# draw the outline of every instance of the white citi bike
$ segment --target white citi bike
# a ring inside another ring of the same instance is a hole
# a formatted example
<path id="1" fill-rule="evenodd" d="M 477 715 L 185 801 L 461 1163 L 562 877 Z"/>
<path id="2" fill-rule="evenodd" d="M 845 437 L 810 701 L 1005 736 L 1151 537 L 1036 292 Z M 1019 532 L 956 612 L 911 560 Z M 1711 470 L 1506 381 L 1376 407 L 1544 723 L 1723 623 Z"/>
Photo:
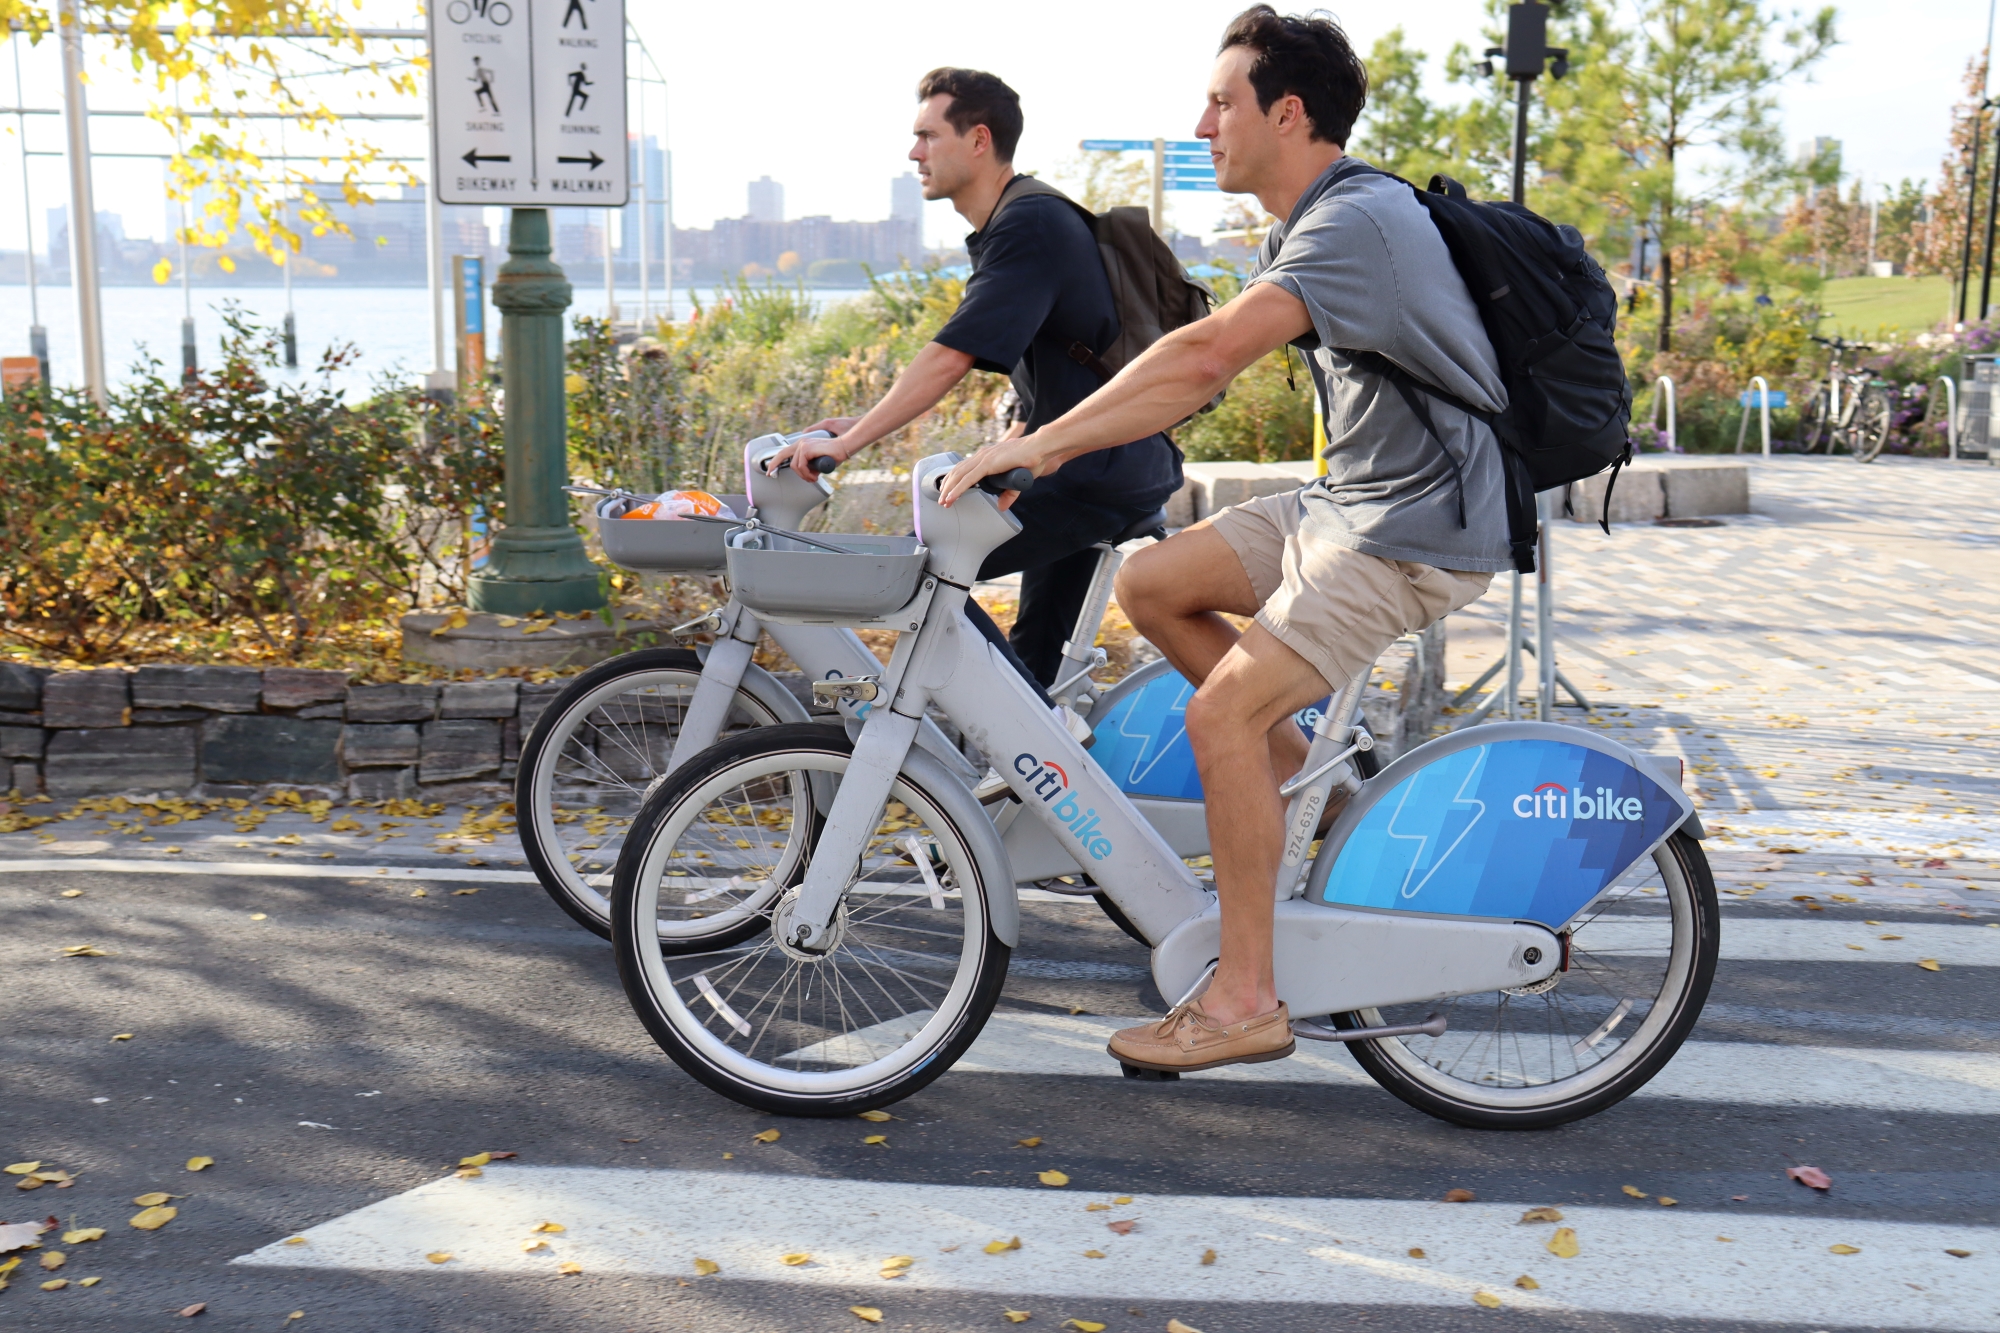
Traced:
<path id="1" fill-rule="evenodd" d="M 818 624 L 764 617 L 732 596 L 725 604 L 669 634 L 710 633 L 714 643 L 701 648 L 655 646 L 619 655 L 576 676 L 545 708 L 525 739 L 516 777 L 517 826 L 527 860 L 548 893 L 574 921 L 608 939 L 610 873 L 627 827 L 647 792 L 678 765 L 716 742 L 751 728 L 809 721 L 810 711 L 782 682 L 752 660 L 764 632 L 815 682 L 878 674 L 882 666 L 848 624 Z M 741 524 L 725 521 L 624 521 L 622 516 L 647 496 L 575 486 L 572 491 L 600 496 L 594 512 L 607 556 L 630 569 L 696 575 L 725 574 L 725 534 Z M 746 493 L 720 496 L 736 512 L 783 530 L 796 528 L 833 493 L 824 476 L 836 466 L 830 457 L 814 460 L 819 479 L 809 482 L 788 469 L 765 473 L 770 457 L 808 434 L 769 434 L 747 442 L 743 452 Z M 1087 714 L 1100 693 L 1089 674 L 1106 660 L 1094 643 L 1121 557 L 1114 548 L 1130 538 L 1165 535 L 1164 514 L 1156 514 L 1099 547 L 1099 565 L 1066 652 L 1055 695 L 1079 714 Z M 981 777 L 934 723 L 919 728 L 918 743 L 969 786 Z M 851 547 L 878 538 L 842 538 Z"/>
<path id="2" fill-rule="evenodd" d="M 791 536 L 755 526 L 730 532 L 726 555 L 735 598 L 768 623 L 878 624 L 900 631 L 886 668 L 814 687 L 840 707 L 842 724 L 775 725 L 743 732 L 683 761 L 647 796 L 618 856 L 610 914 L 621 983 L 652 1037 L 685 1071 L 728 1098 L 767 1112 L 837 1116 L 896 1102 L 939 1076 L 970 1048 L 998 999 L 1019 929 L 1018 883 L 1061 872 L 1101 894 L 1150 949 L 1153 980 L 1170 1003 L 1200 993 L 1219 953 L 1217 900 L 1183 860 L 1207 840 L 1181 713 L 1191 689 L 1171 671 L 1130 678 L 1100 703 L 1087 750 L 962 613 L 982 558 L 1020 529 L 984 489 L 942 508 L 937 489 L 958 455 L 927 457 L 911 476 L 915 537 Z M 1714 974 L 1720 921 L 1697 818 L 1674 773 L 1606 738 L 1547 723 L 1494 723 L 1424 743 L 1369 776 L 1373 741 L 1358 718 L 1365 673 L 1318 711 L 1306 765 L 1286 784 L 1287 832 L 1275 894 L 1277 987 L 1301 1038 L 1344 1042 L 1375 1081 L 1412 1106 L 1464 1126 L 1539 1129 L 1590 1115 L 1629 1095 L 1665 1066 L 1697 1020 Z M 987 756 L 1005 787 L 987 804 L 917 738 L 928 708 L 936 708 Z M 1020 471 L 982 484 L 992 491 L 1032 484 Z M 1339 792 L 1347 798 L 1322 836 L 1317 830 Z"/>

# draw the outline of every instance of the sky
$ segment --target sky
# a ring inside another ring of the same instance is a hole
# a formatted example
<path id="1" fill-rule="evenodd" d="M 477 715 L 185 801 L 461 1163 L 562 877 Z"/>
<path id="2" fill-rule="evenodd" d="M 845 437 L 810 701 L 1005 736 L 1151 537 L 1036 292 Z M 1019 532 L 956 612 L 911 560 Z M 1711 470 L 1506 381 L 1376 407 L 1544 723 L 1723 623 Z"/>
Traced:
<path id="1" fill-rule="evenodd" d="M 820 0 L 768 0 L 757 6 L 637 3 L 628 11 L 667 83 L 647 92 L 648 131 L 664 136 L 674 155 L 675 221 L 694 227 L 747 211 L 745 183 L 767 174 L 785 186 L 787 215 L 875 219 L 888 213 L 890 180 L 905 170 L 916 79 L 936 64 L 971 65 L 999 73 L 1022 95 L 1027 124 L 1016 165 L 1054 175 L 1082 137 L 1191 138 L 1216 40 L 1242 0 L 1158 0 L 1142 8 L 1099 0 L 1014 0 L 1003 8 L 876 0 L 866 5 L 829 5 Z M 1823 135 L 1843 140 L 1847 168 L 1872 183 L 1935 176 L 1966 60 L 1986 40 L 1987 0 L 1851 0 L 1839 6 L 1841 46 L 1781 98 L 1788 141 Z M 1429 55 L 1435 95 L 1448 95 L 1441 60 L 1454 41 L 1479 42 L 1479 0 L 1402 0 L 1394 4 L 1333 4 L 1360 51 L 1397 24 Z M 106 159 L 96 168 L 97 207 L 124 215 L 129 235 L 164 236 L 167 225 L 158 167 L 141 159 Z M 0 153 L 0 249 L 21 246 L 18 140 L 7 116 Z M 29 162 L 37 248 L 45 244 L 42 209 L 66 198 L 60 158 L 36 157 Z M 27 105 L 57 106 L 55 46 L 22 49 Z M 151 152 L 164 137 L 147 123 L 99 121 L 94 142 L 100 151 Z M 1170 221 L 1190 232 L 1209 231 L 1227 202 L 1216 194 L 1169 195 Z M 117 70 L 99 69 L 91 95 L 95 106 L 142 106 L 143 98 Z M 966 229 L 946 203 L 927 204 L 927 240 L 956 244 Z M 399 153 L 422 154 L 420 127 L 382 124 L 377 141 Z M 30 118 L 30 145 L 42 151 L 61 147 L 60 118 Z M 411 20 L 385 5 L 370 3 L 360 21 L 398 27 Z M 13 104 L 12 52 L 0 46 L 0 104 Z"/>

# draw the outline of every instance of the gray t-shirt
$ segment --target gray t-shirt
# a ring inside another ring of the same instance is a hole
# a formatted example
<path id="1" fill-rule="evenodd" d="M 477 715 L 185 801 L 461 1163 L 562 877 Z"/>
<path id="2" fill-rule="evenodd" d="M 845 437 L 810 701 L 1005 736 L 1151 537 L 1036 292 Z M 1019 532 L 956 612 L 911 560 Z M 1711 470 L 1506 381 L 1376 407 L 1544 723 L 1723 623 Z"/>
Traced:
<path id="1" fill-rule="evenodd" d="M 1500 446 L 1489 426 L 1435 395 L 1424 396 L 1432 421 L 1459 465 L 1466 525 L 1460 528 L 1452 463 L 1392 382 L 1346 355 L 1350 350 L 1380 354 L 1416 378 L 1488 413 L 1507 405 L 1497 360 L 1474 303 L 1435 225 L 1408 186 L 1387 177 L 1352 170 L 1358 159 L 1342 158 L 1303 194 L 1291 217 L 1268 233 L 1251 282 L 1274 282 L 1306 304 L 1315 331 L 1296 343 L 1306 354 L 1326 412 L 1328 476 L 1302 491 L 1302 533 L 1381 557 L 1470 572 L 1511 569 Z"/>

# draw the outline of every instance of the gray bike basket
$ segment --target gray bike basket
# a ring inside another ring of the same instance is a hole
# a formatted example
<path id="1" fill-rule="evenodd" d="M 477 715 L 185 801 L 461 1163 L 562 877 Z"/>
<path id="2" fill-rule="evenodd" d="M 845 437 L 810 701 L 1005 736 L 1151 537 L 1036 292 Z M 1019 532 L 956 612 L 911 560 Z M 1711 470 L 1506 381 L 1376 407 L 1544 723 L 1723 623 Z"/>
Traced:
<path id="1" fill-rule="evenodd" d="M 627 497 L 609 497 L 596 506 L 600 539 L 607 558 L 620 566 L 638 570 L 701 572 L 721 571 L 725 566 L 725 540 L 731 528 L 721 523 L 692 520 L 623 520 L 622 515 L 643 501 Z M 748 513 L 747 495 L 719 495 L 719 499 L 739 516 Z"/>
<path id="2" fill-rule="evenodd" d="M 726 551 L 728 576 L 736 599 L 757 612 L 828 623 L 888 615 L 906 605 L 916 593 L 929 552 L 915 537 L 847 534 L 813 534 L 814 538 L 843 549 L 839 554 L 763 530 L 731 530 Z"/>

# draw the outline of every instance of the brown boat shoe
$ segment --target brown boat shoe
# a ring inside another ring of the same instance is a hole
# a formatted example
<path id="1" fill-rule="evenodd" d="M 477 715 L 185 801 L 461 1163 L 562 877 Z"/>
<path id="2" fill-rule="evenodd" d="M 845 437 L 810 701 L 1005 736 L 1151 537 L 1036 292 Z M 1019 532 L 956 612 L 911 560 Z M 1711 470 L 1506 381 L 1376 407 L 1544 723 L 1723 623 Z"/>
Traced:
<path id="1" fill-rule="evenodd" d="M 1108 1042 L 1107 1051 L 1124 1064 L 1148 1070 L 1176 1073 L 1197 1071 L 1230 1064 L 1272 1061 L 1290 1056 L 1295 1048 L 1287 1005 L 1227 1026 L 1218 1023 L 1202 1010 L 1198 998 L 1176 1007 L 1162 1019 L 1116 1032 Z"/>

